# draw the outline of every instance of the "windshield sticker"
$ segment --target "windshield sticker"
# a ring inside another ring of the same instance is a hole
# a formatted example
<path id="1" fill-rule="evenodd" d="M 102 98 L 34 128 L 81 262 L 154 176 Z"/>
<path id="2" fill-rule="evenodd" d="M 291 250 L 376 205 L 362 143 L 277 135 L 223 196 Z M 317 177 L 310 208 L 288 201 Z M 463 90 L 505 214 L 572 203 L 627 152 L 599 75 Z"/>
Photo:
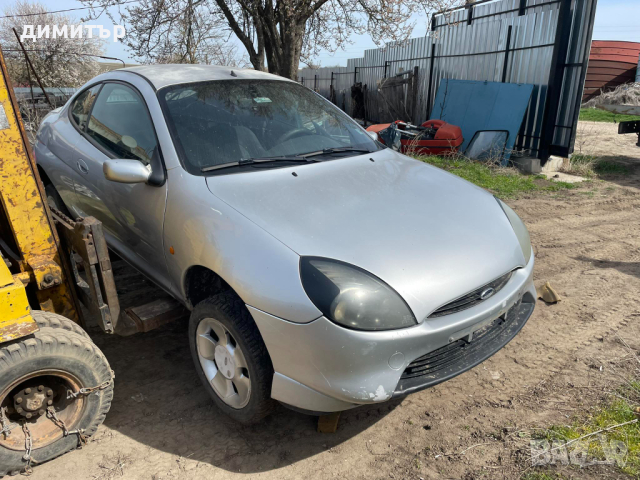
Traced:
<path id="1" fill-rule="evenodd" d="M 266 97 L 256 97 L 252 99 L 257 103 L 271 103 L 271 99 Z"/>

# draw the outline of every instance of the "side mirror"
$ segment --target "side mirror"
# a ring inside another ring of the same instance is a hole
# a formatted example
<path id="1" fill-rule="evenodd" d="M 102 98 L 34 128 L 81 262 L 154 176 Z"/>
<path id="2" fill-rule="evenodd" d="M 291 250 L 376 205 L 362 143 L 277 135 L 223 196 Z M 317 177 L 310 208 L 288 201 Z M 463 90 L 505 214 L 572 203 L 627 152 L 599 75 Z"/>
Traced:
<path id="1" fill-rule="evenodd" d="M 378 141 L 379 139 L 378 133 L 376 132 L 371 131 L 367 131 L 367 134 L 374 140 Z"/>
<path id="2" fill-rule="evenodd" d="M 105 178 L 111 181 L 130 184 L 135 183 L 146 183 L 149 179 L 151 175 L 151 167 L 137 160 L 119 159 L 114 159 L 110 160 L 106 160 L 103 165 L 103 171 Z"/>

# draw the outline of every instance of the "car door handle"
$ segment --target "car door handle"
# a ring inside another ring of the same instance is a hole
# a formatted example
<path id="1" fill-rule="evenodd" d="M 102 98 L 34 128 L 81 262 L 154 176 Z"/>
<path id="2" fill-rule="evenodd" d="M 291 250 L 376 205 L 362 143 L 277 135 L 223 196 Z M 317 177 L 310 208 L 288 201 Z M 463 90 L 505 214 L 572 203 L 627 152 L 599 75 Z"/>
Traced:
<path id="1" fill-rule="evenodd" d="M 88 166 L 86 164 L 83 160 L 78 160 L 76 165 L 77 165 L 78 170 L 83 174 L 88 174 L 89 172 Z"/>

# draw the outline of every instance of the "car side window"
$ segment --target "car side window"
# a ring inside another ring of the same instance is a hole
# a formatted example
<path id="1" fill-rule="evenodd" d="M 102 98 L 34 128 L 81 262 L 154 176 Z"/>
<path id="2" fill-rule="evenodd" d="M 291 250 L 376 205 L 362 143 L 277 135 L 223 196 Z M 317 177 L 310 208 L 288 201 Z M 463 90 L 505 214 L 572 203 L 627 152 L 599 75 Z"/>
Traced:
<path id="1" fill-rule="evenodd" d="M 125 159 L 135 159 L 149 165 L 154 151 L 157 147 L 157 141 L 150 116 L 143 99 L 132 88 L 116 83 L 106 83 L 100 92 L 91 113 L 86 133 L 98 144 L 118 158 Z"/>
<path id="2" fill-rule="evenodd" d="M 101 85 L 96 85 L 81 93 L 74 101 L 71 107 L 71 115 L 75 124 L 82 130 L 84 130 L 88 119 L 89 112 L 99 90 Z"/>

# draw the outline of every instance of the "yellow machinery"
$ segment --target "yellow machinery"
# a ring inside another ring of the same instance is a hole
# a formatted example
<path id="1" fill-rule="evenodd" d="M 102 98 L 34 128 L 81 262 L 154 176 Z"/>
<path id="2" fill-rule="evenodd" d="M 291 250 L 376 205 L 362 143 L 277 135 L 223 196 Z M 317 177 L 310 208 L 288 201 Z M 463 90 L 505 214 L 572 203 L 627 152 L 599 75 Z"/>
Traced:
<path id="1" fill-rule="evenodd" d="M 77 309 L 61 265 L 59 250 L 59 240 L 48 212 L 44 195 L 30 147 L 25 142 L 26 137 L 9 83 L 4 59 L 0 58 L 2 73 L 2 82 L 0 86 L 0 185 L 1 210 L 0 215 L 0 244 L 7 256 L 0 270 L 2 281 L 0 300 L 0 337 L 2 341 L 13 339 L 33 332 L 35 328 L 33 319 L 23 307 L 28 306 L 24 287 L 31 284 L 35 287 L 33 292 L 42 310 L 58 313 L 78 322 Z M 18 312 L 15 308 L 23 308 L 18 320 L 15 316 Z M 9 265 L 14 273 L 10 276 Z M 16 303 L 11 303 L 15 297 Z"/>
<path id="2" fill-rule="evenodd" d="M 62 248 L 28 142 L 10 83 L 4 59 L 0 50 L 0 291 L 0 476 L 30 470 L 31 465 L 51 459 L 82 444 L 100 425 L 113 397 L 113 374 L 106 359 L 81 327 L 75 285 L 79 283 L 78 268 L 69 261 L 70 247 Z M 87 249 L 79 249 L 84 255 L 85 277 L 96 273 L 92 264 L 100 262 L 94 248 L 87 253 Z M 84 243 L 93 248 L 90 225 L 78 236 L 70 235 L 62 241 Z M 107 285 L 115 295 L 106 246 L 103 240 L 102 261 L 107 273 Z M 102 316 L 103 325 L 110 326 L 111 312 L 106 304 L 97 307 Z M 95 274 L 95 281 L 86 286 L 104 285 Z M 119 315 L 116 296 L 114 315 Z M 67 219 L 71 227 L 79 225 Z"/>

